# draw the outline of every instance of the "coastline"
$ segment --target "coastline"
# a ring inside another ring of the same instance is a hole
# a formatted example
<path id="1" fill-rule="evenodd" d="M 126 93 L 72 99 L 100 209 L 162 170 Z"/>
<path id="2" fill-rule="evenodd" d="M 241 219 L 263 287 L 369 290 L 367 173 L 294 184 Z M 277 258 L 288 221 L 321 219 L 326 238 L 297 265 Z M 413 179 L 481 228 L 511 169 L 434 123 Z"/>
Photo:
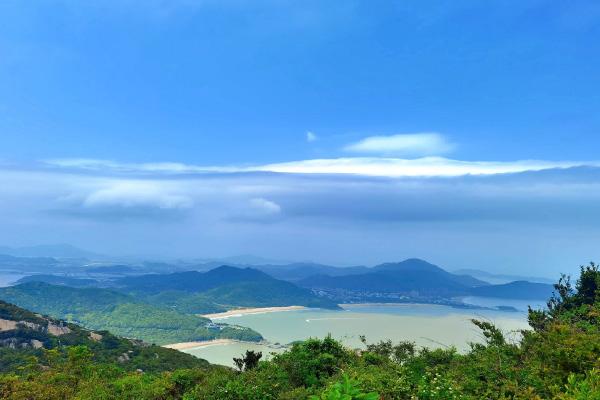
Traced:
<path id="1" fill-rule="evenodd" d="M 284 306 L 280 307 L 267 307 L 245 308 L 230 310 L 221 313 L 207 314 L 199 314 L 199 316 L 213 320 L 226 319 L 232 317 L 246 315 L 299 310 L 307 309 L 307 307 L 301 306 Z M 194 348 L 200 348 L 212 346 L 225 345 L 237 343 L 256 343 L 232 339 L 215 339 L 211 340 L 201 341 L 182 342 L 163 345 L 162 347 L 177 350 L 186 350 Z M 264 344 L 267 342 L 260 342 Z"/>
<path id="2" fill-rule="evenodd" d="M 445 304 L 425 303 L 411 303 L 405 302 L 407 303 L 343 303 L 337 304 L 341 307 L 357 307 L 380 306 L 432 306 L 430 305 L 439 306 L 443 305 Z"/>
<path id="3" fill-rule="evenodd" d="M 236 340 L 230 339 L 213 339 L 213 340 L 175 343 L 164 345 L 161 347 L 177 350 L 184 350 L 194 348 L 199 348 L 211 346 L 216 345 L 223 345 L 241 342 Z"/>
<path id="4" fill-rule="evenodd" d="M 274 349 L 278 349 L 287 348 L 287 345 L 275 344 L 271 343 L 267 341 L 253 342 L 240 340 L 230 339 L 212 339 L 214 340 L 201 341 L 183 342 L 164 345 L 161 347 L 177 350 L 185 350 L 197 348 L 201 348 L 213 346 L 217 346 L 233 344 L 239 343 L 240 344 L 246 344 L 263 345 Z"/>
<path id="5" fill-rule="evenodd" d="M 301 310 L 308 308 L 304 306 L 283 306 L 281 307 L 271 307 L 249 308 L 243 308 L 225 311 L 220 313 L 207 314 L 199 315 L 202 317 L 212 319 L 210 320 L 225 319 L 231 317 L 247 315 L 256 314 L 268 313 L 273 312 L 279 312 Z"/>
<path id="6" fill-rule="evenodd" d="M 346 308 L 358 307 L 381 306 L 433 306 L 431 305 L 438 306 L 448 306 L 444 304 L 431 303 L 419 302 L 414 303 L 406 302 L 399 302 L 395 303 L 391 302 L 374 302 L 372 303 L 342 303 L 338 304 L 341 308 L 348 307 Z"/>

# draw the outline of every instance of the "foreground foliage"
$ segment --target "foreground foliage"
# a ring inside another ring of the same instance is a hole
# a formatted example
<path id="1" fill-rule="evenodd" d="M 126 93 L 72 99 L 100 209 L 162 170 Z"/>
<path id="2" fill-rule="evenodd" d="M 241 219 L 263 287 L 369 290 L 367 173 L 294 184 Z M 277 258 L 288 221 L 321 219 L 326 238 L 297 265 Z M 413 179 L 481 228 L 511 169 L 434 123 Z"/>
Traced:
<path id="1" fill-rule="evenodd" d="M 570 400 L 600 400 L 600 272 L 594 264 L 581 268 L 581 276 L 573 287 L 567 277 L 556 284 L 556 295 L 550 300 L 546 311 L 530 310 L 529 317 L 532 330 L 524 332 L 518 342 L 511 342 L 492 324 L 486 321 L 473 321 L 481 331 L 484 339 L 482 343 L 472 344 L 469 352 L 462 354 L 452 348 L 440 349 L 419 348 L 412 342 L 393 343 L 389 341 L 371 344 L 364 340 L 366 349 L 360 352 L 348 349 L 332 338 L 312 339 L 294 344 L 289 351 L 273 356 L 270 361 L 259 361 L 256 354 L 241 360 L 239 371 L 218 367 L 183 369 L 159 373 L 129 372 L 112 363 L 94 361 L 92 351 L 82 346 L 71 347 L 66 353 L 46 358 L 47 364 L 42 365 L 35 359 L 19 369 L 0 377 L 0 399 L 232 399 L 273 399 L 350 400 L 354 399 L 451 400 L 508 399 L 531 400 L 549 399 Z M 251 360 L 251 368 L 245 361 Z"/>

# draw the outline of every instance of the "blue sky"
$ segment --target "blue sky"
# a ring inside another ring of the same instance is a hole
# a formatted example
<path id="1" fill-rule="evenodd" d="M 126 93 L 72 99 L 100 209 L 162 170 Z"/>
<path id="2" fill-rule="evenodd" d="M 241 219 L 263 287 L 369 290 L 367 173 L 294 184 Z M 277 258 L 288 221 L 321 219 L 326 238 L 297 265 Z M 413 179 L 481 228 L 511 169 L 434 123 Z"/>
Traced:
<path id="1" fill-rule="evenodd" d="M 600 210 L 592 203 L 597 194 L 600 139 L 600 5 L 594 1 L 379 1 L 87 1 L 38 1 L 26 4 L 9 0 L 0 3 L 0 177 L 6 189 L 0 198 L 6 233 L 0 234 L 0 242 L 10 245 L 63 241 L 107 252 L 144 253 L 150 248 L 169 255 L 228 255 L 241 253 L 352 264 L 419 256 L 450 266 L 521 270 L 523 259 L 535 272 L 556 271 L 596 258 Z"/>

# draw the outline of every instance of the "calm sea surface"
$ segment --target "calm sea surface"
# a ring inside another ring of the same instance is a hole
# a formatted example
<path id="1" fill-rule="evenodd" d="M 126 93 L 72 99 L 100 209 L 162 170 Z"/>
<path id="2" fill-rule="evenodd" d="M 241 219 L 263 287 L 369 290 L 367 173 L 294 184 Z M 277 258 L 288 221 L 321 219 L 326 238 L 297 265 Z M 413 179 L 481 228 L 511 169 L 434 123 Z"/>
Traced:
<path id="1" fill-rule="evenodd" d="M 461 350 L 468 349 L 468 342 L 481 341 L 481 334 L 470 321 L 471 317 L 489 320 L 503 329 L 510 336 L 518 337 L 516 330 L 527 328 L 526 302 L 508 304 L 505 300 L 470 298 L 469 302 L 473 304 L 491 302 L 485 305 L 510 305 L 522 311 L 516 312 L 507 312 L 484 310 L 469 310 L 433 305 L 346 305 L 343 311 L 315 310 L 315 309 L 268 313 L 231 317 L 219 321 L 250 327 L 261 333 L 268 342 L 283 344 L 311 337 L 323 337 L 329 334 L 351 347 L 362 347 L 358 336 L 365 335 L 370 343 L 385 339 L 396 341 L 407 340 L 415 341 L 419 345 L 432 347 L 455 346 Z M 232 357 L 239 355 L 249 349 L 263 352 L 263 356 L 283 350 L 260 344 L 233 343 L 186 350 L 186 352 L 208 360 L 212 363 L 232 366 Z"/>

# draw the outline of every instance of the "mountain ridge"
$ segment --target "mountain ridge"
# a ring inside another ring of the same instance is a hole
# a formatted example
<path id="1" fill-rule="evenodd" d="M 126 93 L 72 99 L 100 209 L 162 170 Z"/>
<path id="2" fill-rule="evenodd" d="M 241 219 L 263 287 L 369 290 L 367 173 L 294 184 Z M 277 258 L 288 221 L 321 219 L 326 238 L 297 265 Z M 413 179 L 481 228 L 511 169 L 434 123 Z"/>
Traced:
<path id="1" fill-rule="evenodd" d="M 499 297 L 519 299 L 547 298 L 552 289 L 551 285 L 523 282 L 517 285 L 495 288 L 496 286 L 467 275 L 452 274 L 438 266 L 421 259 L 412 258 L 396 263 L 384 263 L 371 268 L 368 273 L 333 277 L 326 275 L 316 275 L 300 280 L 298 284 L 316 291 L 323 290 L 330 291 L 329 295 L 334 298 L 346 295 L 342 291 L 352 294 L 352 298 L 356 298 L 356 293 L 364 292 L 361 296 L 367 298 L 379 297 L 388 299 L 400 296 L 400 298 L 447 298 L 470 295 L 482 296 L 486 293 L 494 293 Z"/>

